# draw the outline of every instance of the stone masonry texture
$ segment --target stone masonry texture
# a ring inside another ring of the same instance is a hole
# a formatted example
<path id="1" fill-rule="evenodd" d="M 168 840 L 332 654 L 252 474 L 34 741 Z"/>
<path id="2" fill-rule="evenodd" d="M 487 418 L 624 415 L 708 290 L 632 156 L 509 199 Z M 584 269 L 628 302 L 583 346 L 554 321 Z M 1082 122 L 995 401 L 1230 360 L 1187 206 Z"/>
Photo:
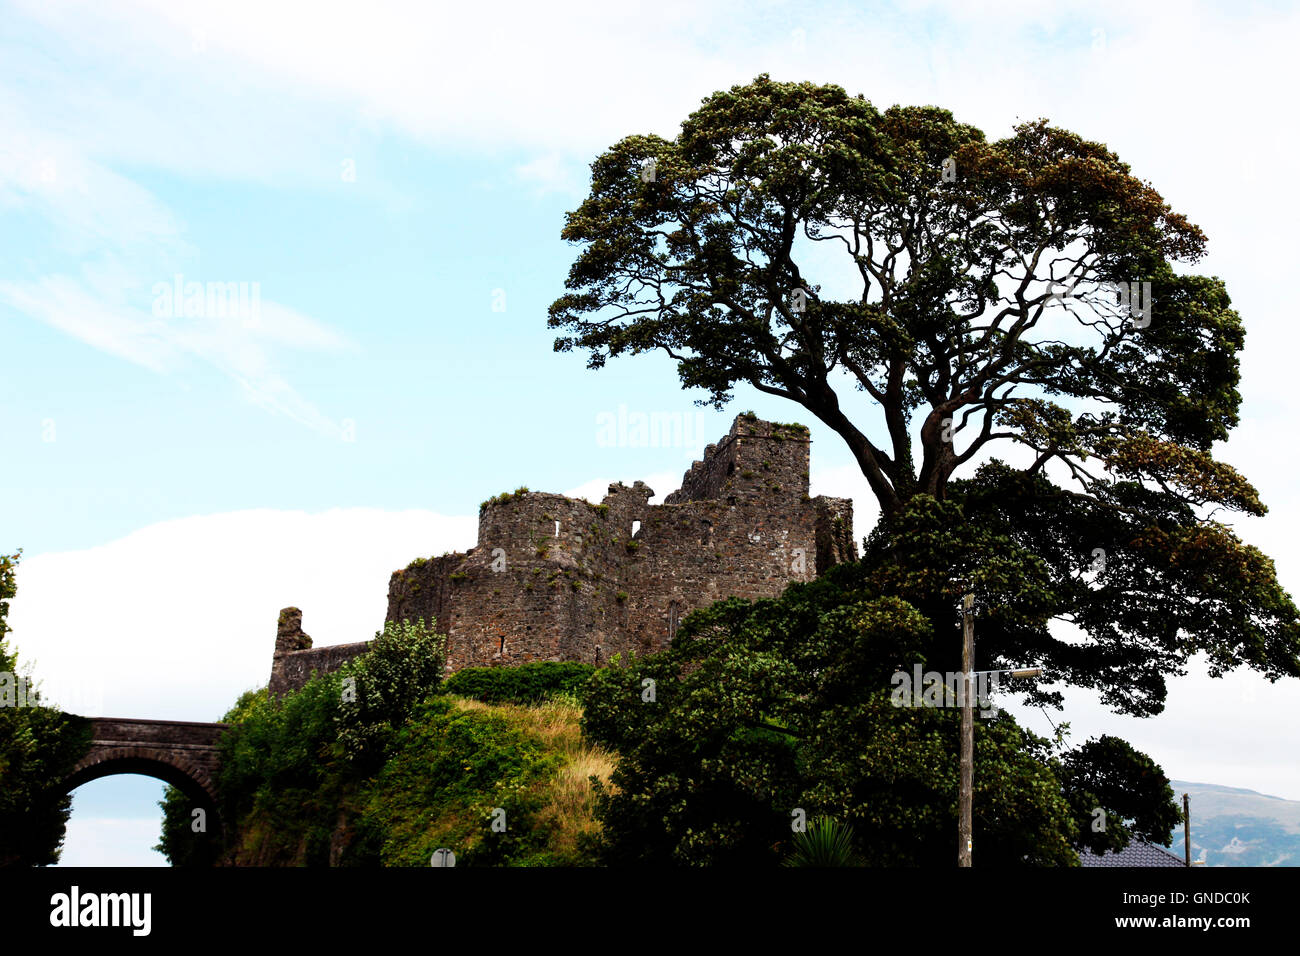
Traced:
<path id="1" fill-rule="evenodd" d="M 600 504 L 535 491 L 501 495 L 481 505 L 477 544 L 467 552 L 416 560 L 390 577 L 386 621 L 432 621 L 448 638 L 448 669 L 564 660 L 603 664 L 616 653 L 645 655 L 666 648 L 687 613 L 728 597 L 758 599 L 778 596 L 790 581 L 809 581 L 835 564 L 856 559 L 850 499 L 808 496 L 810 435 L 804 425 L 781 425 L 741 414 L 725 437 L 707 449 L 661 506 L 647 503 L 655 492 L 642 482 L 612 484 Z M 289 607 L 281 612 L 270 689 L 273 694 L 301 686 L 314 671 L 329 672 L 367 647 L 363 643 L 315 649 L 301 629 L 301 611 Z"/>

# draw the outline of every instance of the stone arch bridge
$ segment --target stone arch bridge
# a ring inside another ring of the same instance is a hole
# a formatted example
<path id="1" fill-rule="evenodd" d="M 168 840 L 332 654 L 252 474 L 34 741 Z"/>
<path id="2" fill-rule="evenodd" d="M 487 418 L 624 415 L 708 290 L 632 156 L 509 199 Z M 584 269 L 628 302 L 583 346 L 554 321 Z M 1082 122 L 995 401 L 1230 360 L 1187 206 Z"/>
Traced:
<path id="1" fill-rule="evenodd" d="M 141 774 L 160 779 L 176 787 L 197 803 L 215 812 L 217 805 L 216 777 L 219 764 L 218 739 L 228 724 L 141 719 L 87 718 L 91 725 L 91 745 L 66 779 L 66 789 L 70 791 L 90 781 L 115 774 Z"/>

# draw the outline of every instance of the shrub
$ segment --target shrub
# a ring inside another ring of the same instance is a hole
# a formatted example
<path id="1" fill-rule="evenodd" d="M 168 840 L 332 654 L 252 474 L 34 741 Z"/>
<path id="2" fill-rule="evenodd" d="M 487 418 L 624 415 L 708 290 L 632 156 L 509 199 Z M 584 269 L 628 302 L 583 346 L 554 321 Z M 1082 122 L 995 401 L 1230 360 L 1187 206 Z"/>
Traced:
<path id="1" fill-rule="evenodd" d="M 842 867 L 861 866 L 862 862 L 854 848 L 853 827 L 838 823 L 834 818 L 818 818 L 813 821 L 805 832 L 796 834 L 793 840 L 793 850 L 783 863 L 789 867 Z"/>
<path id="2" fill-rule="evenodd" d="M 221 851 L 221 831 L 217 820 L 208 818 L 206 831 L 197 833 L 193 829 L 193 811 L 199 808 L 210 814 L 211 807 L 194 800 L 176 787 L 168 785 L 158 805 L 163 811 L 162 830 L 159 843 L 152 848 L 163 854 L 173 867 L 199 868 L 212 866 L 219 858 Z"/>
<path id="3" fill-rule="evenodd" d="M 233 726 L 222 736 L 219 781 L 223 822 L 240 831 L 230 849 L 236 862 L 258 865 L 327 865 L 335 826 L 350 787 L 382 764 L 394 738 L 418 703 L 436 691 L 444 666 L 443 639 L 422 623 L 387 623 L 366 652 L 332 673 L 314 676 L 299 691 L 270 699 L 265 689 L 244 694 L 224 719 Z M 194 858 L 194 848 L 177 839 L 167 842 L 168 825 L 183 817 L 184 804 L 171 797 L 171 806 L 165 807 L 164 842 L 174 863 Z"/>
<path id="4" fill-rule="evenodd" d="M 462 669 L 448 678 L 443 687 L 444 691 L 490 703 L 534 704 L 559 694 L 581 697 L 590 678 L 596 669 L 593 665 L 577 662 L 534 662 L 511 667 L 474 667 Z"/>
<path id="5" fill-rule="evenodd" d="M 588 740 L 620 754 L 608 786 L 597 787 L 597 818 L 602 822 L 602 862 L 611 865 L 777 866 L 791 852 L 790 808 L 805 807 L 810 817 L 829 816 L 853 828 L 852 847 L 871 866 L 948 866 L 956 822 L 955 785 L 959 713 L 953 709 L 893 706 L 887 689 L 900 661 L 933 661 L 938 641 L 927 617 L 895 596 L 878 594 L 864 564 L 839 565 L 812 583 L 791 585 L 778 600 L 719 602 L 685 617 L 670 648 L 626 665 L 607 667 L 594 675 L 584 697 L 583 731 Z M 1074 823 L 1054 772 L 1036 757 L 1038 743 L 1005 713 L 975 726 L 976 763 L 990 770 L 976 778 L 975 821 L 987 865 L 1071 865 L 1078 861 L 1067 840 Z M 645 698 L 646 679 L 654 681 L 654 703 Z"/>
<path id="6" fill-rule="evenodd" d="M 434 627 L 420 620 L 413 624 L 409 621 L 385 623 L 384 630 L 377 634 L 368 651 L 340 668 L 340 702 L 338 710 L 339 740 L 347 752 L 358 758 L 379 757 L 393 732 L 402 725 L 417 703 L 436 692 L 443 676 L 446 658 L 445 637 L 434 633 Z"/>
<path id="7" fill-rule="evenodd" d="M 575 709 L 550 702 L 534 708 L 437 697 L 423 702 L 397 736 L 385 767 L 359 792 L 353 830 L 357 838 L 340 856 L 341 865 L 388 865 L 427 867 L 434 849 L 447 846 L 457 854 L 457 866 L 500 866 L 590 865 L 594 860 L 588 848 L 600 830 L 593 819 L 590 776 L 607 777 L 612 763 L 611 755 L 582 741 Z M 497 807 L 505 812 L 506 830 L 497 833 L 490 825 Z"/>

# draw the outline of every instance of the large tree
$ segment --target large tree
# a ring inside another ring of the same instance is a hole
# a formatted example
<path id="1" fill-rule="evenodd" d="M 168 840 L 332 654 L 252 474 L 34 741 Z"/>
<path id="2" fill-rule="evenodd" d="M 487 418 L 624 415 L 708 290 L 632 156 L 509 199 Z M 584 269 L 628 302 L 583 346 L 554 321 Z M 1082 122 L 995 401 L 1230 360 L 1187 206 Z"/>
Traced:
<path id="1" fill-rule="evenodd" d="M 893 578 L 860 563 L 840 565 L 814 582 L 791 585 L 779 599 L 754 602 L 732 599 L 689 614 L 668 651 L 600 670 L 585 691 L 584 733 L 621 755 L 609 787 L 597 786 L 605 861 L 612 864 L 773 865 L 791 850 L 796 815 L 830 817 L 852 828 L 854 848 L 866 864 L 880 866 L 953 866 L 958 812 L 959 709 L 939 706 L 911 706 L 890 692 L 893 675 L 928 657 L 935 645 L 931 625 L 910 603 L 888 594 Z M 1180 816 L 1161 767 L 1115 738 L 1104 737 L 1070 750 L 1024 731 L 1009 714 L 982 714 L 973 731 L 977 767 L 972 806 L 979 866 L 1077 865 L 1076 848 L 1122 849 L 1133 836 L 1166 844 Z"/>
<path id="2" fill-rule="evenodd" d="M 675 359 L 683 387 L 706 389 L 706 402 L 721 408 L 739 383 L 799 404 L 845 440 L 879 504 L 881 520 L 866 557 L 915 570 L 930 549 L 929 588 L 914 601 L 944 634 L 955 624 L 953 597 L 968 585 L 981 593 L 981 664 L 1042 664 L 1073 684 L 1097 687 L 1118 710 L 1147 715 L 1163 708 L 1166 680 L 1200 650 L 1215 675 L 1245 663 L 1269 677 L 1300 676 L 1300 616 L 1266 556 L 1243 543 L 1218 516 L 1224 510 L 1262 516 L 1266 509 L 1247 480 L 1211 452 L 1237 422 L 1242 324 L 1220 280 L 1174 270 L 1203 256 L 1207 237 L 1104 146 L 1037 119 L 994 142 L 939 107 L 876 108 L 836 86 L 772 82 L 767 76 L 707 98 L 672 138 L 630 135 L 594 160 L 590 196 L 568 216 L 563 237 L 583 246 L 549 315 L 558 350 L 586 349 L 593 369 L 615 356 L 661 351 Z M 1075 624 L 1088 640 L 1060 640 L 1048 629 L 1051 620 Z"/>

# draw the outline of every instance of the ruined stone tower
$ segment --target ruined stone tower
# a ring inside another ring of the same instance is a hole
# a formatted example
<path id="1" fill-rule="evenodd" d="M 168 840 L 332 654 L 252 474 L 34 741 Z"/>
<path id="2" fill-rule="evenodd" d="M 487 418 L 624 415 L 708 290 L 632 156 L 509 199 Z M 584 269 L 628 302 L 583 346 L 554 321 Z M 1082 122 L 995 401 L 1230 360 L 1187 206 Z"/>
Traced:
<path id="1" fill-rule="evenodd" d="M 808 497 L 810 439 L 805 425 L 779 425 L 742 414 L 722 440 L 705 451 L 661 506 L 648 503 L 654 492 L 642 482 L 611 485 L 600 505 L 547 493 L 525 492 L 501 495 L 481 505 L 476 546 L 466 552 L 415 561 L 391 575 L 386 620 L 436 620 L 438 632 L 448 634 L 448 668 L 568 660 L 602 664 L 617 652 L 649 653 L 666 648 L 685 614 L 731 596 L 753 599 L 775 597 L 792 581 L 809 581 L 836 563 L 856 559 L 850 499 Z M 288 636 L 278 642 L 272 682 L 282 688 L 305 681 L 308 668 L 331 670 L 365 645 L 343 645 L 335 656 L 290 648 Z"/>
<path id="2" fill-rule="evenodd" d="M 331 673 L 347 660 L 367 650 L 369 642 L 360 642 L 314 648 L 312 640 L 302 629 L 302 611 L 295 607 L 281 609 L 278 621 L 276 642 L 268 691 L 273 697 L 301 687 L 311 678 L 313 672 Z"/>
<path id="3" fill-rule="evenodd" d="M 809 437 L 804 425 L 783 426 L 741 416 L 718 445 L 710 445 L 662 506 L 647 504 L 654 492 L 643 483 L 612 485 L 599 505 L 544 492 L 502 496 L 481 506 L 477 546 L 469 551 L 417 562 L 391 576 L 387 620 L 437 619 L 439 630 L 447 632 L 450 667 L 572 659 L 599 664 L 618 652 L 649 653 L 666 647 L 681 619 L 690 611 L 731 596 L 754 599 L 777 596 L 790 581 L 810 580 L 835 562 L 855 559 L 850 500 L 809 497 Z"/>

